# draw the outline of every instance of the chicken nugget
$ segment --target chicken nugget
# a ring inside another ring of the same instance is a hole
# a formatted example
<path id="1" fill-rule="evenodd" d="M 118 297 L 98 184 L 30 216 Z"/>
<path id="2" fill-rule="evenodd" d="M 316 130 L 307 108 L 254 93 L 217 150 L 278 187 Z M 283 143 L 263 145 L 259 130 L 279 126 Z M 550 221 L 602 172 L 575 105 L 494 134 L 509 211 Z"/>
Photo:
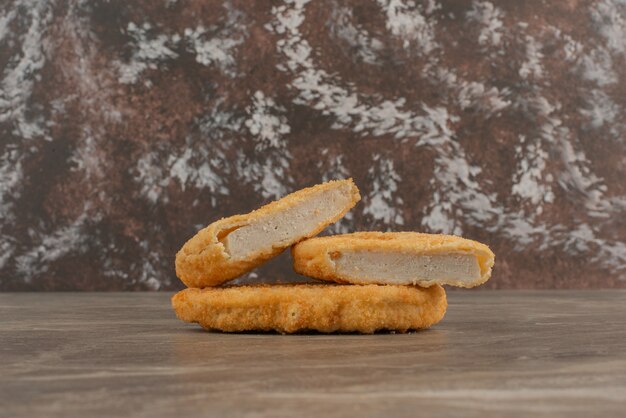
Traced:
<path id="1" fill-rule="evenodd" d="M 337 181 L 332 181 L 297 191 L 245 215 L 236 215 L 216 221 L 200 231 L 186 243 L 177 254 L 175 263 L 177 276 L 189 287 L 199 287 L 216 286 L 241 275 L 249 271 L 281 253 L 285 249 L 303 239 L 311 237 L 319 233 L 327 226 L 337 221 L 360 200 L 359 190 L 351 179 Z"/>
<path id="2" fill-rule="evenodd" d="M 447 306 L 445 290 L 437 285 L 427 288 L 415 286 L 372 285 L 284 284 L 270 286 L 264 285 L 223 287 L 199 289 L 189 288 L 181 291 L 172 297 L 172 304 L 178 318 L 184 321 L 198 323 L 207 330 L 219 330 L 229 332 L 274 330 L 283 333 L 291 333 L 303 331 L 372 333 L 378 330 L 388 330 L 400 332 L 427 328 L 443 319 Z"/>
<path id="3" fill-rule="evenodd" d="M 427 234 L 412 232 L 360 232 L 350 234 L 313 238 L 295 245 L 292 250 L 295 271 L 303 275 L 318 279 L 343 283 L 367 284 L 371 283 L 401 285 L 415 284 L 426 287 L 436 284 L 443 285 L 451 285 L 468 288 L 482 284 L 490 278 L 495 259 L 494 253 L 485 245 L 478 242 L 454 236 L 437 234 Z"/>

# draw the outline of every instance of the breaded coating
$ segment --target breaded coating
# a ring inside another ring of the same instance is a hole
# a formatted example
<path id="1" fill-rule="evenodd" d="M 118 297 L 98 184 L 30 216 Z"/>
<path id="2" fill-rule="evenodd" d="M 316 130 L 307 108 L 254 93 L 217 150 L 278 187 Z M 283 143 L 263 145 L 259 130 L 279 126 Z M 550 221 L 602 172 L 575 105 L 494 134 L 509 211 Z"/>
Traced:
<path id="1" fill-rule="evenodd" d="M 216 221 L 200 231 L 185 244 L 176 256 L 176 274 L 187 286 L 199 288 L 218 285 L 235 278 L 249 271 L 281 253 L 285 249 L 302 240 L 316 235 L 329 225 L 337 221 L 360 200 L 359 191 L 351 179 L 336 181 L 332 181 L 297 191 L 245 215 L 236 215 Z"/>
<path id="2" fill-rule="evenodd" d="M 378 330 L 390 330 L 400 332 L 427 328 L 443 319 L 447 306 L 445 290 L 437 285 L 427 288 L 415 286 L 368 285 L 294 284 L 290 285 L 275 285 L 237 286 L 201 289 L 189 288 L 181 291 L 172 297 L 172 304 L 178 318 L 184 321 L 198 323 L 207 330 L 219 330 L 229 332 L 274 330 L 283 333 L 291 333 L 303 331 L 372 333 Z"/>
<path id="3" fill-rule="evenodd" d="M 318 279 L 343 283 L 367 284 L 369 283 L 403 285 L 412 284 L 427 287 L 437 284 L 464 287 L 472 287 L 482 284 L 490 278 L 495 259 L 494 253 L 485 245 L 478 242 L 454 236 L 411 232 L 360 232 L 348 234 L 313 238 L 300 243 L 291 248 L 295 271 L 300 274 Z"/>

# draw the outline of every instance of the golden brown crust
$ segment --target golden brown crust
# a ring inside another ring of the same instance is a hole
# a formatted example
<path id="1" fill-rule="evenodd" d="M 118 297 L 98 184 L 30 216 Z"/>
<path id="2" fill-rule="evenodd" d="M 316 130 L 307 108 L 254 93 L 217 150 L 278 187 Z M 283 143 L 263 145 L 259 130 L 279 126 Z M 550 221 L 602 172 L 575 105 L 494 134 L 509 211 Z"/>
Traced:
<path id="1" fill-rule="evenodd" d="M 359 280 L 339 274 L 332 259 L 333 254 L 348 251 L 406 252 L 418 255 L 454 254 L 468 254 L 476 256 L 481 272 L 480 278 L 474 281 L 446 280 L 445 284 L 463 287 L 472 287 L 482 284 L 490 278 L 496 255 L 485 244 L 455 236 L 439 234 L 428 234 L 413 232 L 359 232 L 348 234 L 311 238 L 292 247 L 292 254 L 295 271 L 300 274 L 318 279 L 343 283 L 361 283 Z M 426 287 L 441 282 L 440 280 L 417 280 L 415 284 Z"/>
<path id="2" fill-rule="evenodd" d="M 309 234 L 299 239 L 305 239 L 316 235 L 329 225 L 337 221 L 360 200 L 359 191 L 351 179 L 332 181 L 297 191 L 247 214 L 223 218 L 207 226 L 186 242 L 176 256 L 175 264 L 177 276 L 189 287 L 199 287 L 216 286 L 235 278 L 249 271 L 281 253 L 285 249 L 296 242 L 289 242 L 265 252 L 258 252 L 242 260 L 232 261 L 219 238 L 222 233 L 244 225 L 268 214 L 282 211 L 299 203 L 313 194 L 336 187 L 344 183 L 350 185 L 352 201 L 341 213 L 334 217 L 321 222 L 316 229 Z"/>
<path id="3" fill-rule="evenodd" d="M 239 286 L 199 289 L 191 288 L 183 290 L 172 297 L 172 304 L 178 318 L 184 321 L 198 323 L 206 329 L 230 332 L 275 330 L 284 333 L 312 330 L 322 332 L 351 332 L 372 333 L 378 330 L 391 330 L 401 332 L 429 327 L 443 319 L 447 306 L 445 290 L 438 285 L 427 288 L 411 286 L 347 285 L 317 285 L 295 284 L 291 285 L 275 285 Z"/>

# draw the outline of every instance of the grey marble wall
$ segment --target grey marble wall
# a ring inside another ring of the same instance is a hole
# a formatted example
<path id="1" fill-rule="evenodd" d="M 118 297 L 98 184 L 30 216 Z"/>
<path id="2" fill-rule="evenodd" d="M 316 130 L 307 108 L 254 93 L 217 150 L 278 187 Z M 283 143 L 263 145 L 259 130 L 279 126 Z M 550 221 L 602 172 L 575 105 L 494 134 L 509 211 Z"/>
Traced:
<path id="1" fill-rule="evenodd" d="M 3 0 L 0 4 L 0 290 L 172 289 L 182 287 L 173 274 L 173 254 L 198 228 L 222 216 L 247 211 L 290 191 L 331 178 L 352 176 L 363 191 L 363 202 L 330 232 L 366 229 L 431 231 L 459 234 L 488 243 L 498 255 L 491 287 L 626 287 L 626 3 L 618 0 L 586 1 L 344 1 L 75 1 Z M 293 276 L 286 255 L 251 276 L 253 280 L 290 280 Z"/>

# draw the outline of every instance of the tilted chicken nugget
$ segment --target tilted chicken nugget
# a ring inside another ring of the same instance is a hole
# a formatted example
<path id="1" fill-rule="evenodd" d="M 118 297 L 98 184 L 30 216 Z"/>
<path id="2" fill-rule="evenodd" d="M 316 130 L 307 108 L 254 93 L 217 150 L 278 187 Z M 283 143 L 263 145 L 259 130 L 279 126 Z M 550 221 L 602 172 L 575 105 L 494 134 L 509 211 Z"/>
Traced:
<path id="1" fill-rule="evenodd" d="M 245 215 L 236 215 L 216 221 L 200 231 L 186 243 L 177 254 L 175 263 L 177 276 L 189 287 L 200 287 L 215 286 L 237 277 L 249 271 L 281 253 L 285 249 L 305 238 L 312 237 L 320 232 L 327 226 L 337 221 L 360 200 L 359 191 L 351 179 L 337 181 L 332 181 L 297 191 Z"/>

